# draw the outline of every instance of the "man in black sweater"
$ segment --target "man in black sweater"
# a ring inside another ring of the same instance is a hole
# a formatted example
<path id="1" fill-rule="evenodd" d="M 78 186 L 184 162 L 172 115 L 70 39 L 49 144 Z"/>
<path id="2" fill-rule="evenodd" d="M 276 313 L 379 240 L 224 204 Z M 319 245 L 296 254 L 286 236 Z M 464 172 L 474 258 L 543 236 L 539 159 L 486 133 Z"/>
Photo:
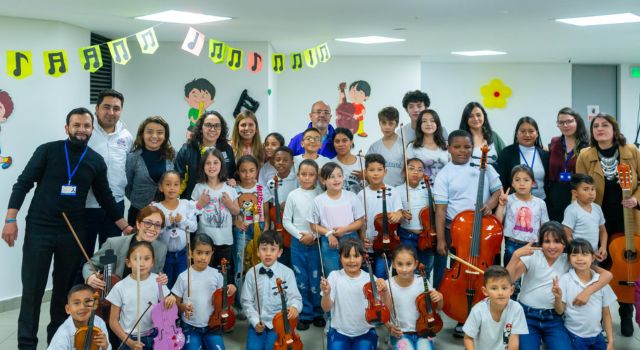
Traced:
<path id="1" fill-rule="evenodd" d="M 8 206 L 2 237 L 11 248 L 19 235 L 16 218 L 27 194 L 36 183 L 36 190 L 27 214 L 21 272 L 23 289 L 18 324 L 18 349 L 36 349 L 40 308 L 52 259 L 55 254 L 53 273 L 53 286 L 50 310 L 51 321 L 47 328 L 47 342 L 49 343 L 58 328 L 66 319 L 65 307 L 67 293 L 72 286 L 82 254 L 61 214 L 65 212 L 82 241 L 89 224 L 83 216 L 88 189 L 93 188 L 94 193 L 101 206 L 121 230 L 128 234 L 132 229 L 118 211 L 107 180 L 107 167 L 102 157 L 86 145 L 93 131 L 93 115 L 85 108 L 75 108 L 67 114 L 65 130 L 69 137 L 65 140 L 49 142 L 38 147 L 14 185 Z"/>

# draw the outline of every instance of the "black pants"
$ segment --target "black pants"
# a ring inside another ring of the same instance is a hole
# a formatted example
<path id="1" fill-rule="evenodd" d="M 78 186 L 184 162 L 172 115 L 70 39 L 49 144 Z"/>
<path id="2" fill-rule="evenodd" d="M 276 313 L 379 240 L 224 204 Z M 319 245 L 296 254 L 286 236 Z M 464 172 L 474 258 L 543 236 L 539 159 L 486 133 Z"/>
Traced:
<path id="1" fill-rule="evenodd" d="M 128 211 L 127 220 L 130 226 L 131 226 L 134 228 L 136 228 L 136 219 L 140 209 L 130 206 Z"/>
<path id="2" fill-rule="evenodd" d="M 233 284 L 234 282 L 234 273 L 235 269 L 234 264 L 234 259 L 235 251 L 233 245 L 214 245 L 214 251 L 213 256 L 210 262 L 209 266 L 216 268 L 220 271 L 220 263 L 223 257 L 228 261 L 227 273 L 227 282 Z"/>
<path id="3" fill-rule="evenodd" d="M 27 223 L 24 242 L 21 274 L 23 289 L 18 324 L 18 349 L 36 349 L 41 304 L 47 281 L 52 259 L 53 257 L 53 288 L 50 306 L 50 322 L 47 328 L 47 343 L 49 343 L 58 328 L 66 319 L 65 305 L 67 301 L 67 294 L 72 286 L 77 267 L 81 257 L 81 252 L 69 230 L 65 228 L 45 228 Z M 76 227 L 77 232 L 81 239 L 84 237 L 84 230 Z"/>
<path id="4" fill-rule="evenodd" d="M 92 256 L 95 248 L 96 238 L 98 238 L 99 246 L 100 247 L 105 243 L 108 238 L 120 236 L 122 232 L 112 220 L 106 216 L 106 212 L 101 208 L 86 208 L 85 212 L 87 223 L 89 223 L 86 236 L 83 245 L 87 253 L 90 257 Z M 117 205 L 120 215 L 124 216 L 124 200 L 117 203 Z"/>

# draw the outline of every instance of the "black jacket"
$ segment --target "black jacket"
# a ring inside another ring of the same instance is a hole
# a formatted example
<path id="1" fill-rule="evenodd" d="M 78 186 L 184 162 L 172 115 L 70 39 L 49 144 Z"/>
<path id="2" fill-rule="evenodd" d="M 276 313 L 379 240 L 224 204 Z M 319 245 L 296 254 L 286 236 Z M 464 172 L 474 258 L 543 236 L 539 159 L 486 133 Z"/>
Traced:
<path id="1" fill-rule="evenodd" d="M 511 177 L 511 172 L 514 166 L 521 164 L 520 158 L 519 145 L 516 143 L 506 147 L 500 152 L 496 166 L 499 175 L 504 189 L 505 191 L 511 187 L 512 178 Z M 549 182 L 548 178 L 549 168 L 549 152 L 537 147 L 537 157 L 540 157 L 544 170 L 545 168 L 544 187 L 545 193 L 547 193 Z"/>

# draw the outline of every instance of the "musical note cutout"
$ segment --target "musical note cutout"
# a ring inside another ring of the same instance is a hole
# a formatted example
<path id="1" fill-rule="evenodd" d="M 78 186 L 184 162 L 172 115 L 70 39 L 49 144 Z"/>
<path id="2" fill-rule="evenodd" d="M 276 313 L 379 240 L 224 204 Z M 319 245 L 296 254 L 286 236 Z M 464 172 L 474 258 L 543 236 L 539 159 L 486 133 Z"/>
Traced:
<path id="1" fill-rule="evenodd" d="M 331 57 L 329 49 L 327 44 L 326 42 L 322 44 L 317 46 L 316 49 L 318 57 L 318 61 L 322 63 L 326 63 L 330 58 Z"/>
<path id="2" fill-rule="evenodd" d="M 293 71 L 297 71 L 301 69 L 303 66 L 303 57 L 301 52 L 296 52 L 298 53 L 291 53 L 290 56 L 291 68 Z"/>
<path id="3" fill-rule="evenodd" d="M 280 74 L 284 69 L 284 54 L 281 54 L 275 53 L 273 54 L 272 55 L 272 67 L 273 71 L 277 74 Z"/>
<path id="4" fill-rule="evenodd" d="M 6 53 L 6 71 L 8 75 L 16 79 L 22 79 L 27 77 L 32 74 L 32 56 L 31 51 L 14 51 L 8 50 Z"/>
<path id="5" fill-rule="evenodd" d="M 227 65 L 231 70 L 235 71 L 242 68 L 243 51 L 239 49 L 229 47 L 227 51 L 228 53 L 227 61 Z"/>
<path id="6" fill-rule="evenodd" d="M 122 38 L 108 42 L 109 50 L 113 60 L 117 64 L 126 65 L 131 58 L 130 52 L 128 47 L 126 38 Z"/>
<path id="7" fill-rule="evenodd" d="M 153 27 L 147 29 L 140 32 L 136 33 L 136 37 L 140 46 L 141 50 L 143 54 L 154 54 L 159 47 L 155 32 Z"/>
<path id="8" fill-rule="evenodd" d="M 218 64 L 224 62 L 225 58 L 226 58 L 225 54 L 227 49 L 227 44 L 218 40 L 210 39 L 209 42 L 209 56 L 212 62 Z"/>
<path id="9" fill-rule="evenodd" d="M 318 63 L 317 55 L 317 51 L 315 47 L 313 48 L 304 50 L 304 56 L 306 64 L 309 68 L 314 68 Z"/>
<path id="10" fill-rule="evenodd" d="M 253 73 L 258 73 L 262 70 L 263 64 L 263 59 L 261 54 L 257 52 L 252 51 L 248 51 L 248 60 L 247 69 Z"/>
<path id="11" fill-rule="evenodd" d="M 81 65 L 84 70 L 87 70 L 91 73 L 93 73 L 100 69 L 103 65 L 101 53 L 100 45 L 93 45 L 95 46 L 82 47 L 78 49 L 79 56 Z"/>
<path id="12" fill-rule="evenodd" d="M 188 52 L 196 56 L 199 56 L 203 48 L 204 44 L 205 37 L 203 33 L 191 27 L 190 27 L 181 47 L 181 49 Z"/>
<path id="13" fill-rule="evenodd" d="M 58 78 L 68 72 L 68 64 L 67 55 L 65 50 L 53 50 L 49 51 L 43 51 L 43 57 L 45 72 L 47 75 Z"/>

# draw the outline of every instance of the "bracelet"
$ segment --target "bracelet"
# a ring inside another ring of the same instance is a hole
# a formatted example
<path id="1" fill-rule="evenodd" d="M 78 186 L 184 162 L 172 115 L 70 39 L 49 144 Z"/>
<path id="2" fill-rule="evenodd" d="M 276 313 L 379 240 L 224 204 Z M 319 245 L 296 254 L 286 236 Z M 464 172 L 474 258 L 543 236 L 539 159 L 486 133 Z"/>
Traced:
<path id="1" fill-rule="evenodd" d="M 325 233 L 325 237 L 329 238 L 331 236 L 334 234 L 334 230 L 331 230 Z"/>
<path id="2" fill-rule="evenodd" d="M 15 223 L 17 222 L 16 218 L 7 218 L 6 220 L 5 218 L 5 223 Z"/>

